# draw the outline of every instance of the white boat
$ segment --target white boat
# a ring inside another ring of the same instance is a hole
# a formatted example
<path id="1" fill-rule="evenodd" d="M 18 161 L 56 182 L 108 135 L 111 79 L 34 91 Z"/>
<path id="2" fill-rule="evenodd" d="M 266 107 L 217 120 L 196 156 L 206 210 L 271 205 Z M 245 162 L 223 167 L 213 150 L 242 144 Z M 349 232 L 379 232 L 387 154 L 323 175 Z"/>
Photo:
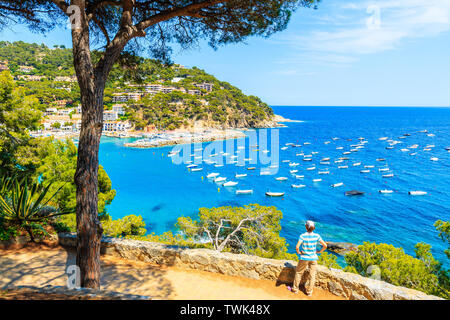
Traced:
<path id="1" fill-rule="evenodd" d="M 286 193 L 282 192 L 271 192 L 269 191 L 265 193 L 266 196 L 277 197 L 285 196 L 283 195 Z"/>
<path id="2" fill-rule="evenodd" d="M 338 169 L 346 169 L 349 167 L 347 166 L 338 166 Z"/>
<path id="3" fill-rule="evenodd" d="M 304 177 L 304 175 L 295 175 L 295 178 L 298 179 L 303 179 Z"/>
<path id="4" fill-rule="evenodd" d="M 336 150 L 342 150 L 344 148 L 342 147 L 336 147 Z"/>
<path id="5" fill-rule="evenodd" d="M 364 168 L 374 168 L 374 165 L 365 165 Z"/>
<path id="6" fill-rule="evenodd" d="M 341 163 L 345 160 L 341 160 L 340 158 L 340 160 L 336 160 L 333 162 L 337 163 Z"/>
<path id="7" fill-rule="evenodd" d="M 385 189 L 383 190 L 379 190 L 379 193 L 384 194 L 390 194 L 394 192 L 393 190 L 389 190 Z"/>
<path id="8" fill-rule="evenodd" d="M 289 163 L 291 161 L 289 160 L 282 160 L 282 163 Z"/>
<path id="9" fill-rule="evenodd" d="M 246 174 L 237 174 L 236 173 L 235 178 L 240 178 L 245 177 L 248 175 Z"/>
<path id="10" fill-rule="evenodd" d="M 319 171 L 318 174 L 321 175 L 325 175 L 331 173 L 328 171 Z"/>
<path id="11" fill-rule="evenodd" d="M 213 166 L 218 167 L 222 167 L 225 165 L 221 164 L 216 164 Z"/>
<path id="12" fill-rule="evenodd" d="M 340 182 L 341 183 L 337 183 L 330 185 L 335 188 L 335 187 L 339 187 L 344 185 L 344 183 Z"/>
<path id="13" fill-rule="evenodd" d="M 239 182 L 229 181 L 227 182 L 226 182 L 222 185 L 225 187 L 232 187 L 237 185 L 238 183 Z"/>
<path id="14" fill-rule="evenodd" d="M 269 171 L 260 171 L 260 175 L 271 175 L 271 172 Z"/>
<path id="15" fill-rule="evenodd" d="M 367 169 L 364 170 L 361 170 L 360 173 L 368 173 L 371 171 Z"/>
<path id="16" fill-rule="evenodd" d="M 194 168 L 198 166 L 199 165 L 193 164 L 189 164 L 191 165 L 185 166 L 189 169 L 190 168 Z"/>
<path id="17" fill-rule="evenodd" d="M 402 152 L 409 152 L 410 150 L 406 148 L 401 149 Z"/>
<path id="18" fill-rule="evenodd" d="M 253 193 L 253 189 L 245 189 L 241 190 L 236 190 L 236 194 L 238 195 L 239 194 L 251 194 Z"/>
<path id="19" fill-rule="evenodd" d="M 218 183 L 226 181 L 226 178 L 224 177 L 218 177 L 214 179 L 214 182 Z"/>
<path id="20" fill-rule="evenodd" d="M 360 166 L 361 164 L 361 162 L 357 162 L 359 163 L 354 163 L 351 165 L 356 166 Z"/>
<path id="21" fill-rule="evenodd" d="M 323 165 L 330 165 L 330 162 L 329 161 L 325 162 L 322 162 L 321 160 L 320 164 Z"/>
<path id="22" fill-rule="evenodd" d="M 348 151 L 347 151 L 342 153 L 344 154 L 342 155 L 347 155 L 352 153 Z"/>
<path id="23" fill-rule="evenodd" d="M 299 165 L 299 163 L 292 162 L 294 163 L 289 163 L 289 166 L 294 167 Z"/>
<path id="24" fill-rule="evenodd" d="M 320 160 L 323 162 L 331 161 L 330 160 L 330 158 L 324 158 Z"/>
<path id="25" fill-rule="evenodd" d="M 298 184 L 292 184 L 291 187 L 294 188 L 302 188 L 307 186 L 302 184 L 296 185 Z"/>
<path id="26" fill-rule="evenodd" d="M 389 178 L 394 177 L 394 174 L 385 174 L 387 175 L 382 175 L 383 178 Z"/>
<path id="27" fill-rule="evenodd" d="M 298 170 L 290 170 L 290 173 L 293 174 L 298 172 Z"/>
<path id="28" fill-rule="evenodd" d="M 321 179 L 314 179 L 311 181 L 316 182 L 320 182 L 323 180 Z"/>
<path id="29" fill-rule="evenodd" d="M 281 150 L 287 150 L 289 148 L 287 147 L 282 147 Z"/>
<path id="30" fill-rule="evenodd" d="M 310 145 L 312 143 L 308 142 L 304 142 L 304 145 Z"/>
<path id="31" fill-rule="evenodd" d="M 196 172 L 201 171 L 204 169 L 202 168 L 194 168 L 190 169 L 191 171 L 192 172 Z"/>
<path id="32" fill-rule="evenodd" d="M 269 150 L 263 150 L 262 153 L 269 153 Z"/>
<path id="33" fill-rule="evenodd" d="M 379 172 L 386 172 L 390 170 L 389 168 L 379 168 Z"/>
<path id="34" fill-rule="evenodd" d="M 210 178 L 214 178 L 220 175 L 219 173 L 210 173 L 205 177 Z"/>
<path id="35" fill-rule="evenodd" d="M 439 158 L 435 157 L 431 157 L 430 160 L 433 161 L 439 161 Z"/>
<path id="36" fill-rule="evenodd" d="M 280 181 L 285 181 L 289 179 L 286 177 L 278 177 L 276 178 L 275 179 L 275 180 Z"/>
<path id="37" fill-rule="evenodd" d="M 408 194 L 411 195 L 418 196 L 425 195 L 428 193 L 424 191 L 409 191 Z"/>
<path id="38" fill-rule="evenodd" d="M 316 167 L 310 167 L 305 170 L 311 171 L 316 169 Z"/>
<path id="39" fill-rule="evenodd" d="M 388 139 L 388 137 L 387 137 L 382 137 L 377 140 L 384 141 Z"/>
<path id="40" fill-rule="evenodd" d="M 303 161 L 312 161 L 312 158 L 303 158 Z"/>

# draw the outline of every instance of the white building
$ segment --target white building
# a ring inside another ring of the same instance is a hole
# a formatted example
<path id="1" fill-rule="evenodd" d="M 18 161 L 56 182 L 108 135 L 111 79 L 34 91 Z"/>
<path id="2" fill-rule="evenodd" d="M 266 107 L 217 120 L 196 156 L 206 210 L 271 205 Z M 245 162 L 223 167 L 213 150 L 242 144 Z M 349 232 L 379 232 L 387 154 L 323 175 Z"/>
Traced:
<path id="1" fill-rule="evenodd" d="M 127 122 L 121 121 L 111 121 L 109 122 L 104 122 L 103 125 L 103 131 L 108 132 L 123 132 L 128 130 L 132 127 L 131 126 L 130 122 L 126 121 Z"/>
<path id="2" fill-rule="evenodd" d="M 117 113 L 119 115 L 125 115 L 126 111 L 125 110 L 125 105 L 121 104 L 117 104 L 112 106 L 112 111 Z"/>
<path id="3" fill-rule="evenodd" d="M 103 120 L 104 122 L 109 121 L 114 121 L 118 120 L 118 116 L 117 112 L 111 110 L 107 110 L 103 112 Z"/>

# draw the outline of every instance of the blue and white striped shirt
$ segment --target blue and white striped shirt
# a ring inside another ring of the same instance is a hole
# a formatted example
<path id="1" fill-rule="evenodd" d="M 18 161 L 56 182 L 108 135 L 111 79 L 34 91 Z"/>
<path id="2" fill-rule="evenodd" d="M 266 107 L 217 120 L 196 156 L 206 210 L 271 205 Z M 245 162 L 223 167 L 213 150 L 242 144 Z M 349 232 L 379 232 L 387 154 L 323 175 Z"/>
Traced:
<path id="1" fill-rule="evenodd" d="M 311 233 L 306 232 L 302 234 L 301 234 L 299 238 L 299 241 L 301 241 L 300 250 L 298 251 L 305 253 L 305 254 L 300 255 L 300 260 L 302 260 L 313 261 L 318 259 L 317 252 L 316 254 L 317 249 L 317 245 L 322 239 L 320 235 L 312 232 Z"/>

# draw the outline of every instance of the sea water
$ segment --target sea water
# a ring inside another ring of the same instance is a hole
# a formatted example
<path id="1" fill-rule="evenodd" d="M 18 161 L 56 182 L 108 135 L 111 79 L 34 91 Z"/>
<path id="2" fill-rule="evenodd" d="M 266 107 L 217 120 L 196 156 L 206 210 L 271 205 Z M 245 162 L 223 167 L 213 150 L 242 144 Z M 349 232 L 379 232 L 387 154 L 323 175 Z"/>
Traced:
<path id="1" fill-rule="evenodd" d="M 242 167 L 225 163 L 223 167 L 205 164 L 199 165 L 204 171 L 192 172 L 187 169 L 185 164 L 174 164 L 173 158 L 167 156 L 174 146 L 148 149 L 136 149 L 124 147 L 124 143 L 136 140 L 130 139 L 102 138 L 100 150 L 100 163 L 107 171 L 118 194 L 107 210 L 114 219 L 132 214 L 141 215 L 146 222 L 148 231 L 158 234 L 173 229 L 177 218 L 181 216 L 196 216 L 200 207 L 239 206 L 255 203 L 267 206 L 274 206 L 283 212 L 281 235 L 287 239 L 290 252 L 294 252 L 299 233 L 304 232 L 304 220 L 316 220 L 316 229 L 326 241 L 350 242 L 360 244 L 364 241 L 381 242 L 404 248 L 407 253 L 414 254 L 414 244 L 421 242 L 431 244 L 433 254 L 444 263 L 446 259 L 443 250 L 447 247 L 438 236 L 433 224 L 438 219 L 450 220 L 450 153 L 444 149 L 450 146 L 450 108 L 296 107 L 273 107 L 275 113 L 289 119 L 302 121 L 285 123 L 287 127 L 268 131 L 266 157 L 279 152 L 277 173 L 273 175 L 260 175 L 260 168 L 267 168 L 270 164 L 247 164 Z M 211 172 L 216 172 L 230 180 L 240 182 L 236 187 L 229 188 L 218 185 L 205 176 Z M 341 154 L 361 142 L 358 137 L 368 142 L 356 152 L 346 155 Z M 378 169 L 387 165 L 395 177 L 384 179 Z M 380 141 L 381 136 L 402 142 L 389 151 L 387 141 Z M 340 157 L 349 157 L 348 169 L 338 169 L 339 165 L 347 164 L 333 162 Z M 366 192 L 363 196 L 348 197 L 344 192 L 350 190 L 358 190 Z M 236 189 L 253 189 L 253 195 L 235 195 Z M 267 197 L 264 192 L 286 192 L 284 197 Z M 307 155 L 314 152 L 312 161 L 304 162 L 302 156 L 295 155 L 302 152 Z M 427 191 L 426 196 L 412 196 L 407 193 L 414 190 Z M 304 179 L 296 179 L 288 170 L 298 169 L 297 175 L 304 175 Z M 280 150 L 287 143 L 302 144 L 302 148 L 289 146 L 287 150 Z M 245 157 L 249 157 L 251 143 L 246 140 Z M 320 165 L 321 158 L 331 158 L 329 165 Z M 393 194 L 379 194 L 380 189 L 394 190 Z M 298 167 L 291 167 L 283 160 L 300 163 Z M 420 146 L 407 152 L 400 151 L 415 144 Z M 238 179 L 234 177 L 236 173 L 246 173 L 247 177 Z M 293 189 L 291 184 L 305 184 L 305 188 Z M 342 187 L 332 188 L 331 184 L 344 182 Z M 287 177 L 288 181 L 277 181 L 274 177 Z M 271 141 L 277 141 L 277 149 L 272 150 Z M 428 145 L 434 145 L 429 152 L 423 150 Z M 317 171 L 329 171 L 329 174 L 319 175 Z M 430 157 L 437 157 L 439 161 L 430 161 Z M 385 162 L 375 161 L 379 158 L 386 158 Z M 223 142 L 223 152 L 226 152 L 226 142 Z M 250 166 L 254 166 L 257 170 L 246 170 Z M 361 166 L 352 166 L 356 162 L 361 162 Z M 305 170 L 316 165 L 316 170 Z M 366 168 L 370 173 L 360 173 Z M 257 130 L 247 134 L 259 134 Z M 320 178 L 320 183 L 311 181 Z M 203 149 L 209 144 L 203 142 Z M 238 149 L 235 142 L 234 153 Z"/>

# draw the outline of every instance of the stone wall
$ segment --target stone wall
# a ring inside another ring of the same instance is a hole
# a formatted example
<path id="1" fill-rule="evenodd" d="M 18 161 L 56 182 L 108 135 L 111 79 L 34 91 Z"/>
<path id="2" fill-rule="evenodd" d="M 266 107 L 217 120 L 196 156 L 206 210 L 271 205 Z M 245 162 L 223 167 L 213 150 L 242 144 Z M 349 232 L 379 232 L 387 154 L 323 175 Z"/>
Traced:
<path id="1" fill-rule="evenodd" d="M 103 238 L 102 243 L 102 253 L 132 260 L 137 260 L 156 264 L 181 267 L 250 278 L 272 280 L 281 283 L 291 284 L 293 282 L 296 262 L 261 258 L 259 257 L 240 254 L 222 253 L 207 249 L 191 249 L 158 243 L 112 238 Z M 428 295 L 422 292 L 389 284 L 385 282 L 363 277 L 359 275 L 318 265 L 315 285 L 336 295 L 349 299 L 364 300 L 433 300 L 441 298 Z M 59 234 L 59 241 L 62 246 L 76 247 L 76 236 L 72 234 Z"/>

